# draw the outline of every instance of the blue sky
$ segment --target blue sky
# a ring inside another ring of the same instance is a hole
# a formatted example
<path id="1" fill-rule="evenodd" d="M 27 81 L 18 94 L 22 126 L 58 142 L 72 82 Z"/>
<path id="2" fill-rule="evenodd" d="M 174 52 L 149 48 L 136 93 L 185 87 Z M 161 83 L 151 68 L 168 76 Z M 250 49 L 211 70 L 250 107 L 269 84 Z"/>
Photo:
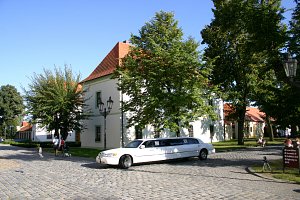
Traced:
<path id="1" fill-rule="evenodd" d="M 139 29 L 147 22 L 153 18 L 156 12 L 161 10 L 174 12 L 175 16 L 186 37 L 191 36 L 197 41 L 201 41 L 200 31 L 211 22 L 213 15 L 212 10 L 213 4 L 211 0 L 132 0 L 126 1 L 122 0 L 0 0 L 0 86 L 9 84 L 14 86 L 22 93 L 21 86 L 28 90 L 28 85 L 31 81 L 30 78 L 34 73 L 41 74 L 44 68 L 53 70 L 55 66 L 62 67 L 66 64 L 71 66 L 74 73 L 81 75 L 81 79 L 86 78 L 96 67 L 113 47 L 118 41 L 129 40 L 131 33 L 137 34 Z M 295 5 L 292 0 L 283 0 L 283 6 L 287 8 L 293 8 Z"/>

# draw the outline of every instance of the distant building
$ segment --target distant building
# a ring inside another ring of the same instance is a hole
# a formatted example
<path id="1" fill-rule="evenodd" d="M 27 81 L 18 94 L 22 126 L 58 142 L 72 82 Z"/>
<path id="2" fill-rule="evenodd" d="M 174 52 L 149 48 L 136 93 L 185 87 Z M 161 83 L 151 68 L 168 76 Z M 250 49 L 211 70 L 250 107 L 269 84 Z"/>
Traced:
<path id="1" fill-rule="evenodd" d="M 252 107 L 247 107 L 246 113 L 245 116 L 244 131 L 245 135 L 243 135 L 247 138 L 256 138 L 262 136 L 264 136 L 264 130 L 266 126 L 265 119 L 265 113 L 260 111 L 258 108 Z M 225 135 L 226 139 L 234 139 L 238 138 L 238 123 L 236 119 L 233 115 L 235 111 L 234 112 L 234 107 L 230 104 L 225 102 L 224 107 L 224 113 Z"/>
<path id="2" fill-rule="evenodd" d="M 53 138 L 54 134 L 54 132 L 49 132 L 44 128 L 41 127 L 36 124 L 31 124 L 28 122 L 22 122 L 22 125 L 19 130 L 17 130 L 15 138 L 17 140 L 29 140 L 39 142 L 47 142 L 45 141 L 51 142 Z M 74 142 L 77 141 L 75 131 L 71 132 L 70 131 L 66 141 Z"/>

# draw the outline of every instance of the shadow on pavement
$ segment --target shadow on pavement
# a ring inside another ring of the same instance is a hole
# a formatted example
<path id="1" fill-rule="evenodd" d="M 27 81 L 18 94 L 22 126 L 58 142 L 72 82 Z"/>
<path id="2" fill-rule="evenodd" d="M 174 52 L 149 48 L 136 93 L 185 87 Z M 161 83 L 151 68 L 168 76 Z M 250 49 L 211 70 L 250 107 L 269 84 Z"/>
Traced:
<path id="1" fill-rule="evenodd" d="M 114 167 L 109 165 L 105 165 L 94 162 L 95 163 L 88 163 L 80 165 L 83 167 L 94 169 L 103 169 L 116 168 Z"/>

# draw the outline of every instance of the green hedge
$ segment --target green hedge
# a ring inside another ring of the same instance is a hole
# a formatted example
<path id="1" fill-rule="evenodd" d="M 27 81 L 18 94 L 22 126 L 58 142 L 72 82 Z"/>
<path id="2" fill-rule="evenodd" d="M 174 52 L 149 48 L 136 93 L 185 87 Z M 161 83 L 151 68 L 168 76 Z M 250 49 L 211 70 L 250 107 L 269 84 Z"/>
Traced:
<path id="1" fill-rule="evenodd" d="M 11 144 L 9 145 L 22 147 L 29 148 L 35 148 L 39 147 L 46 148 L 51 148 L 53 147 L 53 143 L 51 142 L 38 142 L 26 141 L 18 142 L 12 141 L 8 143 Z M 66 142 L 66 144 L 70 147 L 81 147 L 81 142 Z"/>
<path id="2" fill-rule="evenodd" d="M 11 142 L 10 145 L 15 146 L 17 146 L 27 148 L 36 148 L 40 145 L 37 143 L 32 143 L 28 142 L 30 143 L 20 142 Z"/>
<path id="3" fill-rule="evenodd" d="M 53 147 L 53 143 L 51 142 L 36 142 L 43 148 L 51 148 Z M 81 142 L 66 142 L 67 146 L 72 147 L 81 147 Z"/>

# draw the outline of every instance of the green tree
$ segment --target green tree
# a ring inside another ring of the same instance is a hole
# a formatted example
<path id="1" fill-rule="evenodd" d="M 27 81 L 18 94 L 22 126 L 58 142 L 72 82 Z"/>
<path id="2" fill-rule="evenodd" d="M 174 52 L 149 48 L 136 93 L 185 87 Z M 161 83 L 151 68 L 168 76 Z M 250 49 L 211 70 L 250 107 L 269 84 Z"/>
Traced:
<path id="1" fill-rule="evenodd" d="M 283 9 L 280 8 L 280 0 L 271 0 L 267 1 L 261 0 L 230 0 L 226 1 L 220 0 L 214 0 L 215 9 L 213 11 L 215 17 L 210 24 L 201 31 L 203 41 L 202 43 L 207 45 L 204 54 L 207 61 L 213 61 L 214 63 L 211 75 L 211 79 L 214 84 L 219 86 L 227 95 L 227 101 L 229 101 L 235 106 L 238 125 L 238 144 L 244 144 L 244 125 L 246 109 L 250 102 L 255 100 L 258 90 L 258 82 L 264 82 L 263 78 L 266 73 L 275 66 L 278 67 L 278 63 L 281 63 L 279 51 L 283 46 L 285 41 L 285 27 L 281 25 L 282 15 Z"/>
<path id="2" fill-rule="evenodd" d="M 290 36 L 289 40 L 288 49 L 289 50 L 291 54 L 295 54 L 298 61 L 300 60 L 300 3 L 297 2 L 297 4 L 292 14 L 292 18 L 289 24 L 290 26 L 290 31 L 289 29 Z"/>
<path id="3" fill-rule="evenodd" d="M 129 111 L 130 115 L 128 122 L 128 126 L 138 126 L 142 128 L 149 124 L 153 125 L 157 134 L 164 129 L 168 129 L 180 136 L 180 128 L 189 126 L 189 122 L 196 120 L 201 116 L 207 115 L 214 116 L 211 107 L 206 103 L 209 96 L 207 75 L 208 71 L 200 62 L 200 54 L 197 50 L 199 45 L 191 37 L 184 41 L 182 29 L 178 27 L 178 22 L 174 18 L 174 13 L 159 11 L 152 20 L 146 23 L 139 31 L 139 35 L 131 35 L 131 41 L 132 45 L 129 53 L 122 61 L 122 65 L 116 69 L 116 76 L 119 77 L 119 89 L 125 94 L 129 96 L 129 100 L 124 102 L 123 107 L 123 111 Z"/>
<path id="4" fill-rule="evenodd" d="M 48 131 L 54 130 L 57 137 L 59 134 L 65 139 L 68 137 L 68 132 L 74 130 L 79 131 L 84 127 L 79 121 L 88 117 L 83 112 L 83 106 L 85 106 L 83 98 L 83 91 L 79 83 L 80 75 L 74 76 L 71 69 L 65 66 L 64 70 L 56 68 L 54 72 L 44 69 L 44 74 L 35 74 L 31 79 L 32 83 L 28 85 L 31 90 L 25 91 L 25 98 L 27 105 L 28 112 L 33 115 L 33 122 L 38 123 L 44 127 L 46 127 Z"/>
<path id="5" fill-rule="evenodd" d="M 299 116 L 300 118 L 300 113 L 299 88 L 295 87 L 295 84 L 291 84 L 291 83 L 286 76 L 281 62 L 277 61 L 277 66 L 273 67 L 275 71 L 270 71 L 265 79 L 264 84 L 260 84 L 260 88 L 259 95 L 257 95 L 257 103 L 261 108 L 265 112 L 275 120 L 274 123 L 280 127 L 284 129 L 288 127 L 292 128 L 292 133 L 296 132 L 295 131 L 295 127 L 300 125 Z M 288 30 L 287 46 L 286 50 L 299 60 L 299 54 L 300 50 L 299 46 L 300 42 L 299 36 L 300 26 L 299 22 L 300 16 L 300 7 L 296 0 L 295 2 L 297 3 L 295 8 L 292 14 L 292 18 L 289 24 L 290 26 L 290 30 Z M 287 58 L 287 54 L 283 52 L 281 59 L 284 62 Z M 295 80 L 299 80 L 299 71 L 298 76 L 293 78 Z"/>
<path id="6" fill-rule="evenodd" d="M 10 85 L 4 85 L 6 86 L 1 86 L 0 91 L 0 123 L 2 131 L 2 133 L 5 132 L 8 127 L 14 127 L 14 131 L 16 130 L 15 126 L 19 125 L 20 121 L 20 116 L 23 112 L 24 107 L 23 102 L 22 96 L 21 95 L 14 86 Z"/>

